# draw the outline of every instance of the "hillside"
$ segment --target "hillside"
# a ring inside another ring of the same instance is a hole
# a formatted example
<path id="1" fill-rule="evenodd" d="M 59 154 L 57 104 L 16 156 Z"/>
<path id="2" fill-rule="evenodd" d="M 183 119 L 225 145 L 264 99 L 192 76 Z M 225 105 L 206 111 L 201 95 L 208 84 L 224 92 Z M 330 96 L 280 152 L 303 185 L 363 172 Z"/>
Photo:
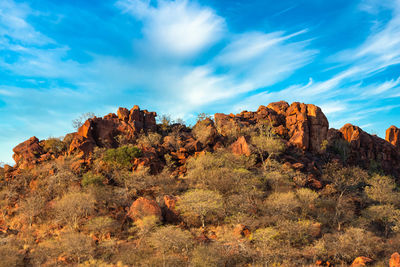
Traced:
<path id="1" fill-rule="evenodd" d="M 42 140 L 33 137 L 13 148 L 15 166 L 4 165 L 0 170 L 0 266 L 291 266 L 381 266 L 400 266 L 400 174 L 400 130 L 392 125 L 386 132 L 386 140 L 367 133 L 357 126 L 346 124 L 340 130 L 329 128 L 328 120 L 319 107 L 311 104 L 289 103 L 282 101 L 259 107 L 255 112 L 244 111 L 236 115 L 216 113 L 212 118 L 202 113 L 193 127 L 163 119 L 156 124 L 157 114 L 135 106 L 130 110 L 120 107 L 117 113 L 87 119 L 76 132 L 68 134 L 62 139 L 54 138 Z"/>

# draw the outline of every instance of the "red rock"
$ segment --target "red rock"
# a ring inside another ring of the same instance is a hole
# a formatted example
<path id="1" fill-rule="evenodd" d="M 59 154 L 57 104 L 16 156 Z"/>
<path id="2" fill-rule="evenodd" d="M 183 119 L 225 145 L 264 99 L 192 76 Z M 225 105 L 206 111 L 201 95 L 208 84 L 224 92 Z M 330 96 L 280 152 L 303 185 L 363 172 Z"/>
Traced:
<path id="1" fill-rule="evenodd" d="M 278 101 L 280 102 L 274 102 L 269 104 L 267 107 L 273 110 L 279 114 L 286 114 L 286 110 L 289 108 L 289 104 L 287 102 L 283 101 Z"/>
<path id="2" fill-rule="evenodd" d="M 95 117 L 89 119 L 79 128 L 72 141 L 69 148 L 69 154 L 78 153 L 83 152 L 83 156 L 86 157 L 91 153 L 96 146 L 110 148 L 118 146 L 117 137 L 121 136 L 128 141 L 133 141 L 141 131 L 154 131 L 156 128 L 156 120 L 155 122 L 156 113 L 145 110 L 142 111 L 138 106 L 134 106 L 129 112 L 126 108 L 119 108 L 116 115 L 112 113 L 100 118 Z"/>
<path id="3" fill-rule="evenodd" d="M 216 126 L 220 135 L 227 136 L 234 130 L 243 127 L 266 121 L 270 123 L 273 127 L 273 131 L 283 137 L 287 137 L 290 143 L 304 150 L 316 152 L 320 152 L 322 142 L 327 139 L 329 124 L 327 119 L 319 107 L 312 105 L 308 105 L 296 102 L 289 106 L 287 102 L 282 101 L 269 104 L 267 107 L 260 106 L 257 112 L 252 112 L 244 111 L 234 116 L 218 113 L 214 115 Z"/>
<path id="4" fill-rule="evenodd" d="M 231 146 L 232 152 L 237 155 L 242 155 L 249 156 L 251 155 L 251 151 L 250 146 L 247 142 L 244 136 L 240 136 Z"/>
<path id="5" fill-rule="evenodd" d="M 153 200 L 148 199 L 146 198 L 140 197 L 132 203 L 128 213 L 128 216 L 135 221 L 147 216 L 154 216 L 160 219 L 161 221 L 161 217 L 162 213 L 160 208 L 157 203 Z"/>
<path id="6" fill-rule="evenodd" d="M 352 164 L 361 166 L 365 168 L 369 168 L 371 164 L 378 164 L 379 167 L 386 172 L 390 173 L 397 177 L 400 177 L 400 154 L 396 148 L 385 140 L 373 135 L 368 134 L 358 127 L 350 124 L 347 124 L 340 129 L 343 139 L 349 143 L 349 148 L 347 162 Z M 331 140 L 331 142 L 335 139 Z"/>
<path id="7" fill-rule="evenodd" d="M 163 216 L 165 221 L 171 223 L 177 223 L 180 221 L 179 218 L 179 214 L 176 209 L 176 204 L 179 199 L 179 197 L 167 195 L 164 196 L 164 201 L 165 207 L 163 211 Z"/>
<path id="8" fill-rule="evenodd" d="M 392 126 L 386 130 L 386 137 L 385 139 L 394 146 L 398 149 L 400 150 L 400 129 L 394 126 Z"/>
<path id="9" fill-rule="evenodd" d="M 120 107 L 117 112 L 117 117 L 118 115 L 119 120 L 126 122 L 128 122 L 130 113 L 128 109 Z"/>
<path id="10" fill-rule="evenodd" d="M 353 262 L 351 265 L 351 267 L 356 267 L 365 266 L 370 263 L 374 261 L 370 258 L 361 256 L 362 257 L 357 257 Z"/>
<path id="11" fill-rule="evenodd" d="M 40 156 L 44 153 L 43 148 L 40 144 L 39 140 L 35 137 L 31 137 L 31 138 L 21 143 L 13 149 L 14 153 L 13 158 L 15 161 L 17 165 L 17 167 L 22 169 L 31 168 L 36 164 L 40 161 L 39 160 Z"/>
<path id="12" fill-rule="evenodd" d="M 390 259 L 389 262 L 389 267 L 400 267 L 400 254 L 396 252 L 392 254 Z"/>

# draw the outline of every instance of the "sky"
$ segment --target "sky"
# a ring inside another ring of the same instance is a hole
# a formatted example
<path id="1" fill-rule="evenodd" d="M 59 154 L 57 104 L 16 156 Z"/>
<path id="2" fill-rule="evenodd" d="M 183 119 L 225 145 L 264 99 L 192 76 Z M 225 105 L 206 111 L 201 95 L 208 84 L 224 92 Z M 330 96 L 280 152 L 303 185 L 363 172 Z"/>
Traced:
<path id="1" fill-rule="evenodd" d="M 140 0 L 32 0 L 28 1 L 0 0 L 0 162 L 12 163 L 12 147 L 34 135 L 41 139 L 61 136 L 74 131 L 71 121 L 87 111 L 102 116 L 117 110 L 119 106 L 130 108 L 136 105 L 148 110 L 193 122 L 198 113 L 238 113 L 243 110 L 257 110 L 258 106 L 277 101 L 312 103 L 321 107 L 333 128 L 340 128 L 346 123 L 357 125 L 366 131 L 384 137 L 386 129 L 392 125 L 400 126 L 400 0 L 337 0 L 333 1 L 315 0 Z"/>

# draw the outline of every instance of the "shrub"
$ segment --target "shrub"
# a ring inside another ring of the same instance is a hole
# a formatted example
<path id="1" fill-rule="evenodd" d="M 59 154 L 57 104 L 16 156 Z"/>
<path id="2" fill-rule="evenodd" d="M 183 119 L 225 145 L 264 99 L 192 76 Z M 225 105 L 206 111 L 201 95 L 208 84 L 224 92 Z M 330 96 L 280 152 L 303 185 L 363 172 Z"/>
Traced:
<path id="1" fill-rule="evenodd" d="M 321 239 L 317 241 L 314 247 L 317 257 L 324 260 L 331 260 L 335 263 L 342 264 L 349 264 L 357 257 L 361 255 L 375 259 L 382 251 L 382 244 L 381 239 L 373 235 L 372 233 L 360 228 L 349 228 L 343 233 L 339 232 L 332 234 L 325 234 Z"/>
<path id="2" fill-rule="evenodd" d="M 57 155 L 59 155 L 67 150 L 67 144 L 58 138 L 48 138 L 48 139 L 44 141 L 43 148 L 45 152 L 51 152 Z"/>
<path id="3" fill-rule="evenodd" d="M 365 187 L 365 191 L 368 197 L 373 200 L 383 204 L 393 204 L 395 205 L 400 203 L 400 194 L 394 191 L 396 189 L 396 185 L 395 181 L 391 177 L 379 175 L 375 175 L 366 182 L 370 185 Z"/>
<path id="4" fill-rule="evenodd" d="M 368 207 L 367 209 L 363 211 L 363 215 L 373 223 L 377 225 L 379 228 L 383 228 L 384 237 L 388 237 L 391 232 L 400 232 L 400 210 L 396 209 L 393 205 L 389 204 L 385 204 L 383 205 L 376 205 Z"/>
<path id="5" fill-rule="evenodd" d="M 155 132 L 150 132 L 146 134 L 141 134 L 137 141 L 137 145 L 139 146 L 148 147 L 154 147 L 160 144 L 162 139 L 162 136 L 159 134 Z"/>
<path id="6" fill-rule="evenodd" d="M 20 249 L 17 245 L 9 243 L 10 242 L 3 243 L 3 239 L 0 245 L 0 267 L 20 266 L 24 266 L 24 255 L 22 254 Z"/>
<path id="7" fill-rule="evenodd" d="M 201 245 L 197 247 L 193 250 L 193 251 L 190 262 L 190 266 L 197 267 L 213 267 L 226 266 L 225 263 L 226 263 L 226 259 L 222 254 L 218 246 L 219 245 Z"/>
<path id="8" fill-rule="evenodd" d="M 56 216 L 59 221 L 66 224 L 70 224 L 75 229 L 78 227 L 80 219 L 84 218 L 94 211 L 95 198 L 89 193 L 75 192 L 69 192 L 56 202 L 55 205 Z"/>
<path id="9" fill-rule="evenodd" d="M 222 203 L 222 198 L 220 194 L 216 192 L 208 190 L 197 189 L 188 192 L 184 194 L 178 202 L 176 208 L 187 221 L 191 221 L 194 218 L 199 218 L 203 227 L 205 227 L 205 223 L 208 217 L 213 215 L 217 215 L 222 212 L 223 208 Z"/>
<path id="10" fill-rule="evenodd" d="M 141 156 L 141 151 L 139 148 L 132 146 L 126 145 L 115 149 L 109 149 L 105 152 L 104 157 L 104 161 L 108 162 L 108 163 L 116 165 L 123 168 L 131 169 L 133 166 L 132 160 L 136 158 Z"/>
<path id="11" fill-rule="evenodd" d="M 264 204 L 267 209 L 267 214 L 268 214 L 289 219 L 297 218 L 299 213 L 299 209 L 301 204 L 296 196 L 294 192 L 289 191 L 284 193 L 274 193 L 269 196 L 266 200 Z"/>
<path id="12" fill-rule="evenodd" d="M 202 143 L 205 144 L 209 143 L 214 135 L 216 134 L 216 130 L 213 126 L 213 121 L 208 118 L 204 118 L 206 119 L 198 120 L 195 126 L 193 127 L 192 132 L 194 135 L 194 137 Z"/>
<path id="13" fill-rule="evenodd" d="M 81 186 L 98 185 L 103 185 L 104 178 L 105 177 L 100 174 L 94 174 L 94 173 L 89 171 L 83 175 L 81 183 L 83 185 Z"/>
<path id="14" fill-rule="evenodd" d="M 44 207 L 45 203 L 44 199 L 39 195 L 34 194 L 28 197 L 20 203 L 20 211 L 22 214 L 26 219 L 29 226 L 31 226 L 34 220 L 42 211 Z"/>
<path id="15" fill-rule="evenodd" d="M 68 232 L 62 234 L 59 239 L 57 243 L 61 254 L 60 256 L 64 256 L 73 261 L 79 264 L 83 260 L 87 260 L 93 256 L 94 252 L 94 247 L 92 239 L 88 236 L 83 235 L 85 234 L 74 232 Z"/>
<path id="16" fill-rule="evenodd" d="M 86 223 L 85 228 L 89 231 L 98 235 L 100 239 L 104 239 L 105 236 L 113 232 L 117 226 L 117 222 L 113 219 L 109 217 L 105 216 L 101 216 L 93 218 Z"/>

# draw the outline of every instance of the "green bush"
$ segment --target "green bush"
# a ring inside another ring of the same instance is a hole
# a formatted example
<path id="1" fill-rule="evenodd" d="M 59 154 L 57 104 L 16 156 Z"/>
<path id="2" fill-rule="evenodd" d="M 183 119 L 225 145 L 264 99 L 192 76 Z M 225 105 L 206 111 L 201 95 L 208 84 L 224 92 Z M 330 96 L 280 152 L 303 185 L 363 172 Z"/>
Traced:
<path id="1" fill-rule="evenodd" d="M 103 183 L 104 177 L 100 174 L 95 174 L 91 172 L 88 172 L 83 175 L 82 180 L 81 182 L 82 186 L 96 185 L 103 185 Z"/>
<path id="2" fill-rule="evenodd" d="M 133 167 L 132 162 L 132 160 L 141 156 L 141 151 L 139 148 L 132 146 L 126 145 L 121 147 L 113 149 L 109 149 L 105 152 L 104 156 L 104 160 L 108 163 L 116 165 L 120 167 L 126 168 L 130 168 L 129 169 Z"/>

